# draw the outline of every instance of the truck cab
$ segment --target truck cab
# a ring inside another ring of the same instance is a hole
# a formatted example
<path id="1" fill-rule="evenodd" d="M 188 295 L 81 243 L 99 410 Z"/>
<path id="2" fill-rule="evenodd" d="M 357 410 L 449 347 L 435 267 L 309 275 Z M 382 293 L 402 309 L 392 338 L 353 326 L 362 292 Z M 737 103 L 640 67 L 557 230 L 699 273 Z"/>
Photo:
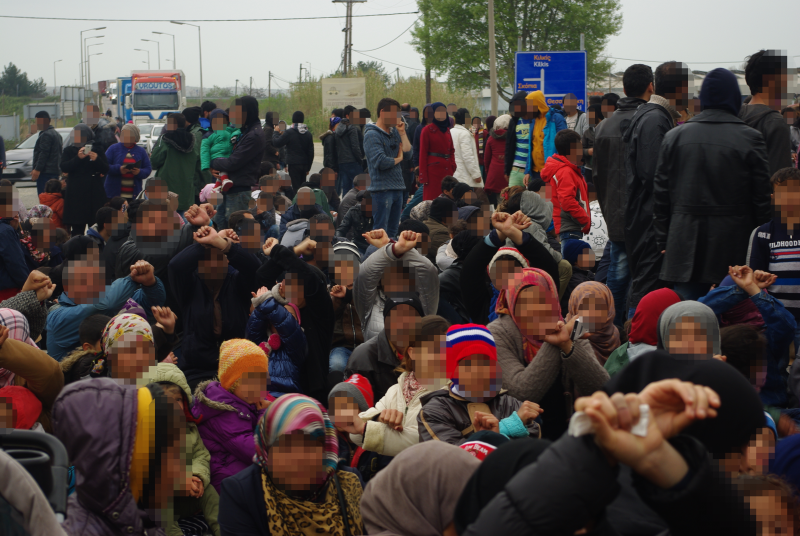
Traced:
<path id="1" fill-rule="evenodd" d="M 184 77 L 182 71 L 137 71 L 131 73 L 131 94 L 125 97 L 125 104 L 126 110 L 130 110 L 130 118 L 135 124 L 165 121 L 168 114 L 173 113 L 179 113 L 186 105 L 186 100 L 183 88 Z"/>

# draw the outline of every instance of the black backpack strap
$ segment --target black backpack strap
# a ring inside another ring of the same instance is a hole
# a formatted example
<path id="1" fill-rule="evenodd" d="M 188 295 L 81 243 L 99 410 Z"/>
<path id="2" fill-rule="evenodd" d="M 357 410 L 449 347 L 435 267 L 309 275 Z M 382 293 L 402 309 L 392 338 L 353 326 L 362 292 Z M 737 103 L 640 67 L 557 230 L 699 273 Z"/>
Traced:
<path id="1" fill-rule="evenodd" d="M 345 536 L 352 536 L 352 533 L 350 529 L 348 517 L 347 503 L 344 497 L 343 491 L 337 476 L 336 471 L 334 471 L 332 475 L 334 484 L 337 489 L 338 498 L 343 517 L 343 523 L 345 532 Z"/>

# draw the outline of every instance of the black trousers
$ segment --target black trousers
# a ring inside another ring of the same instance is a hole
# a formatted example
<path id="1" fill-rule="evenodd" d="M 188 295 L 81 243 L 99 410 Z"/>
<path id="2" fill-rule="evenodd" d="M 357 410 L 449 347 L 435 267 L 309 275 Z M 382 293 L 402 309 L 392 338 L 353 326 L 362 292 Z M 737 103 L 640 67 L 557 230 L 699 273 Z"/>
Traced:
<path id="1" fill-rule="evenodd" d="M 310 170 L 310 165 L 295 164 L 288 165 L 288 172 L 290 176 L 292 184 L 293 190 L 296 192 L 306 181 L 307 176 Z"/>

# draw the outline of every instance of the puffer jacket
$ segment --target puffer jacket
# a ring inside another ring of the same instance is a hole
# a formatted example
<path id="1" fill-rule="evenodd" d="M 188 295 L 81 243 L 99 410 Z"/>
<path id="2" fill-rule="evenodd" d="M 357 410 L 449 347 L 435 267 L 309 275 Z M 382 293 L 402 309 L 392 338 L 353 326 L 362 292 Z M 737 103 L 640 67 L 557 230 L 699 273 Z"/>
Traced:
<path id="1" fill-rule="evenodd" d="M 266 144 L 263 130 L 259 121 L 255 121 L 252 125 L 243 127 L 238 143 L 228 158 L 216 158 L 211 161 L 211 169 L 228 172 L 229 178 L 234 184 L 229 193 L 249 191 L 253 186 L 257 186 L 260 176 L 261 162 Z"/>
<path id="2" fill-rule="evenodd" d="M 50 125 L 44 130 L 39 133 L 34 148 L 32 160 L 32 168 L 44 174 L 60 174 L 60 164 L 63 144 L 63 140 L 61 136 L 55 129 L 54 125 Z"/>
<path id="3" fill-rule="evenodd" d="M 480 169 L 480 163 L 474 137 L 471 132 L 462 125 L 455 125 L 450 131 L 455 151 L 455 159 L 456 169 L 453 175 L 456 179 L 474 188 L 483 188 L 483 182 Z M 474 182 L 476 178 L 480 179 L 479 182 Z"/>
<path id="4" fill-rule="evenodd" d="M 376 251 L 367 258 L 361 266 L 353 288 L 354 302 L 360 316 L 365 340 L 369 340 L 384 330 L 383 313 L 385 298 L 382 291 L 377 288 L 386 268 L 393 263 L 401 261 L 403 265 L 407 266 L 416 284 L 414 289 L 419 295 L 424 311 L 426 315 L 436 314 L 439 300 L 439 290 L 438 269 L 416 249 L 412 249 L 400 258 L 396 257 L 393 251 L 393 244 L 389 244 Z"/>
<path id="5" fill-rule="evenodd" d="M 270 351 L 268 362 L 270 380 L 269 389 L 274 397 L 286 393 L 300 393 L 300 369 L 305 361 L 307 349 L 305 334 L 293 317 L 275 298 L 270 297 L 255 307 L 247 323 L 246 337 L 257 345 L 268 340 L 271 334 L 269 327 L 274 326 L 280 338 L 281 343 L 279 348 Z"/>
<path id="6" fill-rule="evenodd" d="M 336 150 L 339 159 L 339 163 L 361 163 L 364 158 L 359 134 L 361 133 L 357 126 L 351 125 L 349 119 L 345 118 L 340 122 L 335 131 Z"/>
<path id="7" fill-rule="evenodd" d="M 359 414 L 359 418 L 367 422 L 363 435 L 350 435 L 351 440 L 365 450 L 388 456 L 395 456 L 405 449 L 418 443 L 419 439 L 417 416 L 422 408 L 421 398 L 428 392 L 424 387 L 417 392 L 407 404 L 402 391 L 402 386 L 409 374 L 405 372 L 398 377 L 397 381 L 373 407 Z M 403 413 L 402 431 L 398 431 L 376 420 L 384 409 L 393 409 Z"/>
<path id="8" fill-rule="evenodd" d="M 253 435 L 256 426 L 260 418 L 267 409 L 259 410 L 223 388 L 218 381 L 209 380 L 199 384 L 195 392 L 195 398 L 192 408 L 192 414 L 197 418 L 203 418 L 198 427 L 202 439 L 211 456 L 211 484 L 216 489 L 221 489 L 222 480 L 238 473 L 251 465 L 255 450 Z"/>
<path id="9" fill-rule="evenodd" d="M 209 487 L 211 479 L 210 461 L 211 457 L 209 452 L 205 447 L 196 424 L 192 422 L 187 422 L 185 451 L 187 455 L 187 465 L 193 475 L 201 479 L 204 487 Z M 193 405 L 194 398 L 183 373 L 176 365 L 168 363 L 158 363 L 157 367 L 151 367 L 141 383 L 160 383 L 167 382 L 177 385 L 185 393 L 189 406 Z"/>
<path id="10" fill-rule="evenodd" d="M 541 197 L 538 193 L 529 191 L 523 191 L 520 202 L 520 210 L 532 220 L 533 224 L 524 231 L 530 234 L 549 251 L 555 261 L 560 262 L 563 258 L 561 252 L 551 247 L 546 232 L 552 221 L 554 207 L 552 202 Z M 510 247 L 516 247 L 511 240 L 507 238 L 506 245 Z"/>
<path id="11" fill-rule="evenodd" d="M 332 169 L 338 173 L 338 162 L 335 135 L 333 131 L 329 130 L 319 136 L 320 139 L 323 146 L 323 167 Z"/>
<path id="12" fill-rule="evenodd" d="M 588 234 L 591 227 L 591 214 L 588 197 L 587 185 L 578 167 L 559 154 L 549 158 L 541 173 L 542 180 L 553 187 L 554 224 L 556 233 L 572 231 Z"/>
<path id="13" fill-rule="evenodd" d="M 75 467 L 78 474 L 88 476 L 77 479 L 75 493 L 68 499 L 66 519 L 61 526 L 71 536 L 117 536 L 121 534 L 140 536 L 164 535 L 163 529 L 144 527 L 155 523 L 156 519 L 149 519 L 147 512 L 139 507 L 130 490 L 130 470 L 134 447 L 138 407 L 137 390 L 119 385 L 112 379 L 100 378 L 89 381 L 76 382 L 64 388 L 53 408 L 53 433 L 65 446 L 70 461 Z M 89 475 L 102 475 L 92 479 Z"/>
<path id="14" fill-rule="evenodd" d="M 434 440 L 442 441 L 455 445 L 459 445 L 465 442 L 475 431 L 472 423 L 476 411 L 490 413 L 500 420 L 510 416 L 522 406 L 521 401 L 508 395 L 505 390 L 500 391 L 494 398 L 482 403 L 473 403 L 453 393 L 450 388 L 452 384 L 444 388 L 425 394 L 421 399 L 422 407 L 417 417 L 419 437 L 419 442 Z M 531 437 L 540 437 L 541 433 L 538 423 L 533 422 L 526 426 Z"/>
<path id="15" fill-rule="evenodd" d="M 361 328 L 361 322 L 358 314 L 352 302 L 353 298 L 353 294 L 352 289 L 347 289 L 345 299 L 332 297 L 332 299 L 335 315 L 335 320 L 333 338 L 331 348 L 342 347 L 353 349 L 364 342 L 364 335 Z"/>
<path id="16" fill-rule="evenodd" d="M 368 244 L 362 235 L 372 230 L 374 221 L 372 215 L 368 216 L 362 212 L 360 204 L 357 204 L 350 208 L 337 229 L 335 235 L 338 238 L 346 240 L 348 235 L 352 235 L 353 241 L 362 253 L 367 250 Z"/>
<path id="17" fill-rule="evenodd" d="M 233 150 L 231 142 L 232 137 L 241 133 L 239 129 L 229 124 L 225 129 L 215 131 L 203 139 L 202 138 L 200 154 L 201 170 L 209 169 L 212 160 L 218 158 L 226 158 L 230 156 Z"/>

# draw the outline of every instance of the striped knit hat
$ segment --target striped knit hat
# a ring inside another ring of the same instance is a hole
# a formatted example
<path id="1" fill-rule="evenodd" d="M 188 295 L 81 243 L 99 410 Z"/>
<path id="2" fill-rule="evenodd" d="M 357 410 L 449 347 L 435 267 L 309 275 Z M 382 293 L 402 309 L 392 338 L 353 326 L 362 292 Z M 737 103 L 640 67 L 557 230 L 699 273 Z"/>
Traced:
<path id="1" fill-rule="evenodd" d="M 518 249 L 511 247 L 500 247 L 490 261 L 487 267 L 487 273 L 491 276 L 492 269 L 497 261 L 502 258 L 510 258 L 516 261 L 524 268 L 529 268 L 529 261 L 520 253 Z"/>
<path id="2" fill-rule="evenodd" d="M 283 395 L 272 402 L 267 410 L 258 422 L 254 436 L 256 453 L 253 461 L 266 471 L 268 460 L 268 449 L 276 443 L 281 436 L 294 432 L 299 431 L 314 440 L 324 441 L 323 467 L 325 472 L 323 480 L 337 469 L 338 461 L 338 442 L 335 429 L 326 412 L 324 412 L 317 401 L 307 396 L 295 393 Z"/>
<path id="3" fill-rule="evenodd" d="M 449 379 L 457 378 L 457 368 L 460 361 L 474 354 L 486 355 L 491 361 L 497 361 L 497 352 L 495 342 L 491 333 L 485 326 L 474 324 L 465 324 L 461 325 L 453 325 L 448 329 L 446 339 L 446 372 Z"/>
<path id="4" fill-rule="evenodd" d="M 221 343 L 218 373 L 220 383 L 224 389 L 229 390 L 246 372 L 264 372 L 268 374 L 268 360 L 265 351 L 251 341 L 244 339 L 232 339 Z"/>

